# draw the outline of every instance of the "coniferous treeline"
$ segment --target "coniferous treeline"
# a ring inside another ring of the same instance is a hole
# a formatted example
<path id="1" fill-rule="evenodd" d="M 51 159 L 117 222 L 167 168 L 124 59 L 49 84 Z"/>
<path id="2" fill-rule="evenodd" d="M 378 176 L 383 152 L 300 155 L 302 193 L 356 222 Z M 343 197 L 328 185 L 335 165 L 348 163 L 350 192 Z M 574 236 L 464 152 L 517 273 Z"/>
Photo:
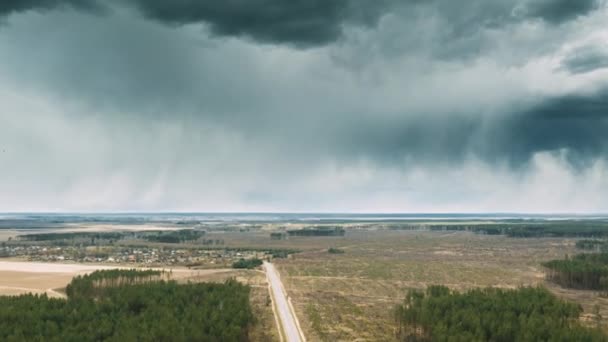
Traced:
<path id="1" fill-rule="evenodd" d="M 271 232 L 270 235 L 271 240 L 286 240 L 287 238 L 287 233 L 285 232 Z"/>
<path id="2" fill-rule="evenodd" d="M 125 285 L 133 285 L 145 282 L 149 282 L 162 280 L 165 272 L 159 270 L 113 269 L 111 270 L 99 270 L 89 274 L 81 275 L 76 276 L 66 288 L 66 293 L 69 298 L 97 298 L 104 294 L 105 290 L 110 287 L 115 287 Z"/>
<path id="3" fill-rule="evenodd" d="M 546 289 L 526 287 L 513 290 L 507 290 L 492 288 L 476 289 L 461 293 L 449 289 L 443 286 L 430 286 L 425 292 L 410 291 L 402 304 L 396 308 L 395 317 L 398 326 L 397 336 L 400 341 L 500 341 L 508 342 L 517 341 L 608 341 L 608 337 L 598 330 L 587 328 L 580 325 L 577 320 L 582 310 L 580 306 L 558 299 Z"/>
<path id="4" fill-rule="evenodd" d="M 73 245 L 78 244 L 86 246 L 100 244 L 111 244 L 117 241 L 124 239 L 127 233 L 115 232 L 68 232 L 64 233 L 43 233 L 19 235 L 17 238 L 18 241 L 23 241 L 41 243 L 46 244 L 51 243 L 52 245 L 61 246 Z"/>
<path id="5" fill-rule="evenodd" d="M 608 237 L 608 225 L 585 225 L 572 223 L 574 224 L 551 224 L 522 226 L 517 226 L 509 228 L 505 233 L 507 236 L 524 238 L 533 237 L 585 237 L 589 238 L 594 237 Z"/>
<path id="6" fill-rule="evenodd" d="M 516 223 L 514 224 L 490 224 L 468 225 L 457 224 L 441 225 L 433 225 L 427 227 L 432 231 L 469 231 L 480 234 L 493 235 L 504 235 L 515 238 L 563 237 L 599 238 L 608 237 L 608 224 L 604 223 L 593 223 L 568 222 L 564 223 L 549 223 L 527 224 Z"/>
<path id="7" fill-rule="evenodd" d="M 25 241 L 53 241 L 64 240 L 87 239 L 110 240 L 120 240 L 124 234 L 115 232 L 69 232 L 67 233 L 43 233 L 29 234 L 19 235 L 18 238 Z"/>
<path id="8" fill-rule="evenodd" d="M 206 231 L 189 229 L 181 229 L 179 230 L 172 230 L 129 232 L 77 232 L 55 233 L 40 233 L 19 235 L 18 239 L 22 241 L 27 241 L 44 242 L 48 241 L 57 244 L 77 243 L 87 245 L 92 245 L 102 242 L 111 242 L 128 239 L 140 239 L 152 242 L 171 243 L 182 243 L 195 241 L 206 235 Z M 207 240 L 213 244 L 214 240 Z"/>
<path id="9" fill-rule="evenodd" d="M 146 240 L 151 242 L 172 243 L 182 243 L 195 241 L 204 236 L 207 232 L 199 230 L 183 229 L 182 230 L 168 231 L 161 231 L 154 234 L 142 234 L 141 237 Z"/>
<path id="10" fill-rule="evenodd" d="M 263 261 L 259 259 L 255 258 L 251 259 L 241 259 L 233 263 L 232 267 L 238 269 L 252 269 L 262 265 Z"/>
<path id="11" fill-rule="evenodd" d="M 331 254 L 344 254 L 345 252 L 345 250 L 343 249 L 332 247 L 331 246 L 328 250 L 328 253 Z"/>
<path id="12" fill-rule="evenodd" d="M 345 236 L 345 229 L 339 226 L 312 226 L 310 227 L 306 227 L 302 229 L 297 229 L 287 230 L 286 233 L 291 237 L 312 237 L 321 236 L 325 237 L 334 236 Z"/>
<path id="13" fill-rule="evenodd" d="M 15 297 L 0 297 L 0 341 L 247 341 L 249 327 L 253 319 L 249 301 L 249 287 L 232 280 L 222 284 L 207 283 L 181 284 L 171 281 L 154 281 L 129 285 L 125 283 L 105 287 L 101 293 L 90 296 L 91 290 L 86 290 L 86 286 L 92 286 L 90 279 L 100 280 L 113 279 L 140 279 L 139 275 L 133 275 L 132 271 L 119 271 L 118 275 L 108 272 L 100 273 L 84 280 L 80 278 L 71 283 L 72 293 L 67 300 L 49 298 L 45 295 L 26 295 Z M 145 272 L 149 277 L 155 274 Z"/>
<path id="14" fill-rule="evenodd" d="M 578 240 L 576 243 L 576 248 L 586 250 L 604 251 L 608 251 L 608 240 L 590 239 L 584 239 L 582 240 Z"/>
<path id="15" fill-rule="evenodd" d="M 546 269 L 546 275 L 547 279 L 565 287 L 572 288 L 593 290 L 608 291 L 608 253 L 600 253 L 596 254 L 580 254 L 560 260 L 553 260 L 542 264 Z"/>

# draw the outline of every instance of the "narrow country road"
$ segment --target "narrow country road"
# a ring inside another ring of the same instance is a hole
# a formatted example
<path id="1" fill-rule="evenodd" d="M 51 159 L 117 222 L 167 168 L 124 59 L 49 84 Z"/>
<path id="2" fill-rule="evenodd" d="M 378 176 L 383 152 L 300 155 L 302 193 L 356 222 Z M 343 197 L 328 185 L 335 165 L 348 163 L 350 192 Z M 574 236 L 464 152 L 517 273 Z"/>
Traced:
<path id="1" fill-rule="evenodd" d="M 270 262 L 264 262 L 264 266 L 269 284 L 273 300 L 275 304 L 276 312 L 275 314 L 278 314 L 283 333 L 284 336 L 287 342 L 300 342 L 304 340 L 303 336 L 299 328 L 295 314 L 292 310 L 288 302 L 287 295 L 284 289 L 283 285 L 275 268 Z"/>

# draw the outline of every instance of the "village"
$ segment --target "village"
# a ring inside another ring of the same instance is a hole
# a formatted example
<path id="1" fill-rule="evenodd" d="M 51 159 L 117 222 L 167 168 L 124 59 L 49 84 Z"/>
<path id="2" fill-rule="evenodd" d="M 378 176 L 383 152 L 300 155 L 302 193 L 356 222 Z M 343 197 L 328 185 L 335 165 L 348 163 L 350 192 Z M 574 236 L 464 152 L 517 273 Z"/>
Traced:
<path id="1" fill-rule="evenodd" d="M 242 259 L 269 259 L 272 255 L 266 251 L 241 251 L 229 249 L 199 249 L 164 247 L 149 247 L 145 246 L 137 247 L 108 246 L 100 247 L 91 246 L 87 247 L 67 246 L 31 245 L 15 245 L 1 244 L 0 249 L 0 258 L 8 258 L 26 261 L 51 262 L 69 262 L 107 264 L 132 264 L 136 266 L 184 266 L 192 268 L 212 268 L 229 267 L 235 262 Z"/>

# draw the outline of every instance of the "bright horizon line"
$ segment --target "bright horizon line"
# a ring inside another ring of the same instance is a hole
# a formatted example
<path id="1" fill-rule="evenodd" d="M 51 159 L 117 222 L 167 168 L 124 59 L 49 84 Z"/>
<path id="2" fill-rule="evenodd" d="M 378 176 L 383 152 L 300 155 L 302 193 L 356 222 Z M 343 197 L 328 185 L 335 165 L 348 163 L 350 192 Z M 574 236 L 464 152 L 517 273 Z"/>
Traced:
<path id="1" fill-rule="evenodd" d="M 275 214 L 317 215 L 576 215 L 580 216 L 603 215 L 608 215 L 608 212 L 502 212 L 498 211 L 478 212 L 471 211 L 453 212 L 344 212 L 338 211 L 334 212 L 328 211 L 303 211 L 299 212 L 295 211 L 161 211 L 130 211 L 125 211 L 10 211 L 4 212 L 0 211 L 1 215 L 20 214 L 78 214 L 82 215 L 99 214 L 193 214 L 260 214 L 264 215 Z"/>

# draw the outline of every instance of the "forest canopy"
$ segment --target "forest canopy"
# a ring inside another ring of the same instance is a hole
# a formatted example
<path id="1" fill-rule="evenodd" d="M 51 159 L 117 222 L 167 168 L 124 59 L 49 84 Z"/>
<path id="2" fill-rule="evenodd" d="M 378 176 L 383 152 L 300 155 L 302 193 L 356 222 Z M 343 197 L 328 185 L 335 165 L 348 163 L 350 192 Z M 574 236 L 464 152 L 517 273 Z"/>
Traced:
<path id="1" fill-rule="evenodd" d="M 546 278 L 564 287 L 580 289 L 608 291 L 608 253 L 589 253 L 587 254 L 580 254 L 560 260 L 552 260 L 543 264 L 546 270 Z"/>
<path id="2" fill-rule="evenodd" d="M 583 240 L 578 240 L 576 243 L 576 248 L 584 250 L 595 251 L 601 251 L 608 252 L 608 240 L 592 239 L 581 239 Z"/>
<path id="3" fill-rule="evenodd" d="M 152 270 L 139 275 L 130 270 L 100 273 L 94 273 L 90 276 L 77 278 L 70 284 L 67 300 L 29 294 L 15 297 L 0 297 L 0 341 L 247 341 L 249 327 L 253 319 L 249 299 L 250 288 L 233 280 L 220 284 L 211 283 L 179 284 L 173 281 L 138 282 L 134 280 L 161 276 Z"/>
<path id="4" fill-rule="evenodd" d="M 526 287 L 510 290 L 492 288 L 476 289 L 461 293 L 442 286 L 429 286 L 425 292 L 410 291 L 402 304 L 396 308 L 395 317 L 398 327 L 397 336 L 400 341 L 553 341 L 608 341 L 608 337 L 598 330 L 581 326 L 577 320 L 582 310 L 578 305 L 566 302 L 557 298 L 544 288 L 538 287 Z"/>
<path id="5" fill-rule="evenodd" d="M 608 223 L 604 222 L 591 222 L 565 221 L 557 223 L 553 222 L 548 223 L 544 222 L 543 223 L 527 224 L 518 222 L 503 224 L 477 224 L 473 225 L 467 224 L 433 225 L 429 226 L 429 230 L 434 231 L 469 231 L 480 234 L 493 235 L 504 235 L 515 238 L 565 237 L 596 238 L 603 238 L 608 237 Z"/>

